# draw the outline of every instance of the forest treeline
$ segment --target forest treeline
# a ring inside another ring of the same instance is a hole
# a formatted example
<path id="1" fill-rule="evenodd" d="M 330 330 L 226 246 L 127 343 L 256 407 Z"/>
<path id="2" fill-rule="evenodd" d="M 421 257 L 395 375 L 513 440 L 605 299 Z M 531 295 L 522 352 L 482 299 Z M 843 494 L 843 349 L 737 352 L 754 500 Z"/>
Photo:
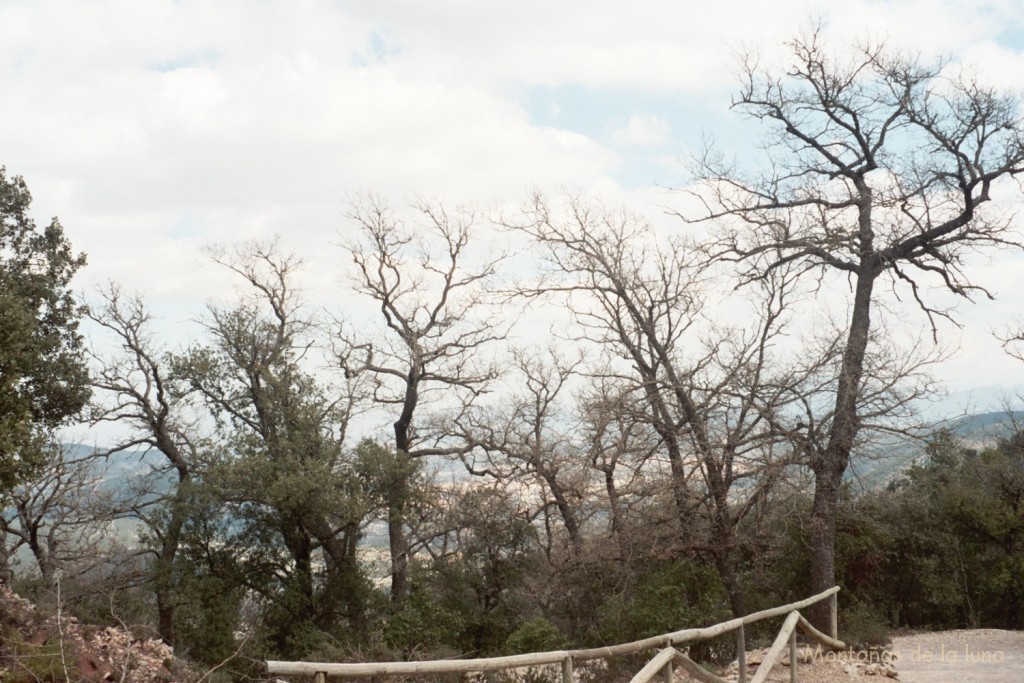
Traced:
<path id="1" fill-rule="evenodd" d="M 532 196 L 519 211 L 484 217 L 428 199 L 401 208 L 369 195 L 352 204 L 337 260 L 348 285 L 325 310 L 304 299 L 301 261 L 280 241 L 212 247 L 207 255 L 239 285 L 234 296 L 208 302 L 194 334 L 181 344 L 164 341 L 143 296 L 110 284 L 76 302 L 69 284 L 86 259 L 75 255 L 57 220 L 40 231 L 28 215 L 30 196 L 22 178 L 0 175 L 0 336 L 0 489 L 4 497 L 2 567 L 8 580 L 40 596 L 56 596 L 85 621 L 148 625 L 180 655 L 234 677 L 256 674 L 261 659 L 382 659 L 480 655 L 619 642 L 739 615 L 841 584 L 841 629 L 853 641 L 883 638 L 886 626 L 1021 626 L 1019 507 L 1024 497 L 1024 439 L 1017 433 L 975 451 L 922 424 L 915 408 L 937 388 L 929 372 L 943 357 L 936 339 L 949 312 L 929 289 L 936 284 L 955 298 L 986 293 L 967 277 L 965 254 L 1014 247 L 1011 224 L 992 201 L 1024 167 L 1018 100 L 965 75 L 880 46 L 860 46 L 852 58 L 833 58 L 813 34 L 792 41 L 792 68 L 780 77 L 746 61 L 734 107 L 765 126 L 769 155 L 748 175 L 710 149 L 697 157 L 673 227 L 589 199 Z M 847 477 L 851 458 L 883 457 L 907 438 L 928 441 L 929 457 L 879 491 L 859 492 Z M 123 439 L 94 453 L 61 448 L 60 427 L 74 421 L 113 426 Z M 932 335 L 920 340 L 910 331 L 892 295 L 913 303 Z M 114 488 L 103 474 L 112 463 L 138 470 Z M 1008 350 L 1022 337 L 1009 330 Z"/>

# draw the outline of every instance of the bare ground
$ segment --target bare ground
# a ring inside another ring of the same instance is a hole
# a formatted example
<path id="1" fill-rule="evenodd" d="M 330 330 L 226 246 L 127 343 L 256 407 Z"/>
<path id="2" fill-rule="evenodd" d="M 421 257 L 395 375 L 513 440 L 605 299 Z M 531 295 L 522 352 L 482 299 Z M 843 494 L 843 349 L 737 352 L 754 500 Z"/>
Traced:
<path id="1" fill-rule="evenodd" d="M 1019 683 L 1024 680 L 1024 632 L 987 629 L 923 633 L 893 638 L 893 649 L 900 678 L 903 683 L 943 682 L 972 683 Z"/>
<path id="2" fill-rule="evenodd" d="M 848 651 L 837 653 L 805 646 L 798 649 L 797 671 L 799 683 L 830 683 L 836 681 L 878 681 L 893 680 L 896 676 L 895 670 L 887 664 L 888 654 L 880 652 Z M 790 677 L 788 649 L 783 655 L 780 662 L 773 668 L 767 679 L 770 683 L 789 683 Z M 747 682 L 751 679 L 762 661 L 767 650 L 763 649 L 747 652 Z M 724 671 L 719 674 L 728 681 L 738 681 L 738 669 L 735 661 Z M 688 681 L 693 679 L 683 676 L 681 670 L 677 668 L 677 680 Z"/>

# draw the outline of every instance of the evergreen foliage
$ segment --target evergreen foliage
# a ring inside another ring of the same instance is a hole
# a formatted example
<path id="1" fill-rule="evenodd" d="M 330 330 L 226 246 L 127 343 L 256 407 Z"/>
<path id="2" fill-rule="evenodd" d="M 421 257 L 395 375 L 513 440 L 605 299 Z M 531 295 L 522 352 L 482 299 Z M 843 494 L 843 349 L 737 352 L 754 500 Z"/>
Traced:
<path id="1" fill-rule="evenodd" d="M 30 216 L 31 194 L 21 176 L 6 177 L 6 169 L 0 166 L 0 493 L 6 492 L 45 458 L 50 432 L 83 409 L 90 393 L 78 325 L 82 312 L 70 288 L 70 282 L 77 270 L 85 264 L 85 255 L 74 253 L 57 218 L 40 230 Z"/>

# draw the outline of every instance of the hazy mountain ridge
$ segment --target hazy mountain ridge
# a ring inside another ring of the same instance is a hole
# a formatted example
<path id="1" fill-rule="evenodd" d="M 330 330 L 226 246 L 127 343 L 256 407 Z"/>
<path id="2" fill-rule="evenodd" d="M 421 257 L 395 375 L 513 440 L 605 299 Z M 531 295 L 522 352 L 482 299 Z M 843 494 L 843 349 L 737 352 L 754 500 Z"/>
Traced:
<path id="1" fill-rule="evenodd" d="M 173 474 L 166 470 L 166 461 L 159 451 L 150 449 L 120 452 L 97 460 L 95 473 L 102 479 L 101 488 L 108 491 L 123 490 L 126 486 L 139 485 L 144 480 L 154 496 L 169 492 L 173 487 Z M 868 490 L 887 485 L 898 473 L 919 462 L 926 456 L 926 441 L 905 437 L 873 452 L 854 457 L 847 479 Z M 1016 424 L 1024 426 L 1024 410 L 1001 410 L 966 415 L 949 420 L 935 423 L 934 433 L 944 429 L 962 439 L 965 445 L 972 448 L 984 448 L 1009 435 Z M 64 444 L 65 453 L 72 458 L 82 458 L 91 454 L 104 451 L 103 447 L 80 444 Z M 438 474 L 455 482 L 461 473 L 451 463 L 443 463 Z M 375 537 L 385 533 L 372 523 L 367 530 L 368 536 Z"/>
<path id="2" fill-rule="evenodd" d="M 904 437 L 870 454 L 855 455 L 845 478 L 863 490 L 874 490 L 888 485 L 902 472 L 915 464 L 923 462 L 926 457 L 927 437 L 923 440 L 909 437 Z M 981 449 L 994 445 L 999 439 L 1009 437 L 1016 425 L 1024 427 L 1024 410 L 1001 410 L 967 415 L 935 423 L 932 434 L 947 431 L 961 440 L 965 447 Z"/>

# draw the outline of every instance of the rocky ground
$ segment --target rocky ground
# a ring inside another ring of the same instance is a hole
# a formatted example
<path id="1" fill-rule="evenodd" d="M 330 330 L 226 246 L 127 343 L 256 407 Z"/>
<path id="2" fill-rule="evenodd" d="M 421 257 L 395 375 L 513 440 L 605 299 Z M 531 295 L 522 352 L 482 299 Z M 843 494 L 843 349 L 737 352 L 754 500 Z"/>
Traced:
<path id="1" fill-rule="evenodd" d="M 16 595 L 6 584 L 0 583 L 0 679 L 6 683 L 37 683 L 41 681 L 77 681 L 83 683 L 136 683 L 169 682 L 181 679 L 168 668 L 173 658 L 172 650 L 159 640 L 139 639 L 124 629 L 92 627 L 80 624 L 72 617 L 44 616 L 29 602 Z"/>
<path id="2" fill-rule="evenodd" d="M 835 652 L 807 647 L 802 647 L 798 650 L 797 671 L 799 683 L 826 683 L 846 681 L 880 681 L 897 679 L 897 674 L 886 653 L 879 651 L 853 651 Z M 790 665 L 788 648 L 766 679 L 772 683 L 790 683 Z M 747 652 L 747 681 L 751 679 L 767 652 L 767 649 L 760 649 Z M 720 676 L 730 681 L 739 681 L 738 663 L 734 661 Z"/>

